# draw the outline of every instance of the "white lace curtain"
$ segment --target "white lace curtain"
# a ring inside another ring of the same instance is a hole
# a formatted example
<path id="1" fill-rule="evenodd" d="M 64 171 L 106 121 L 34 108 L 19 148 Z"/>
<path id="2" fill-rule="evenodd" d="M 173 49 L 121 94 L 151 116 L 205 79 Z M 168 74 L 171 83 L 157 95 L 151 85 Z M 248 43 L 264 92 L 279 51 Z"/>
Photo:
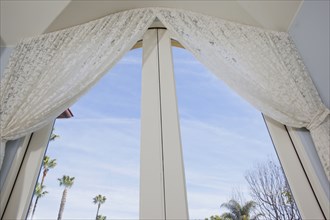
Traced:
<path id="1" fill-rule="evenodd" d="M 263 113 L 286 125 L 294 127 L 305 127 L 310 130 L 318 153 L 329 181 L 330 179 L 330 167 L 329 160 L 330 156 L 329 135 L 330 127 L 329 110 L 323 104 L 290 37 L 287 33 L 270 31 L 226 21 L 217 18 L 177 9 L 151 8 L 127 10 L 126 11 L 110 15 L 98 20 L 56 32 L 24 40 L 18 44 L 12 55 L 1 82 L 0 93 L 1 134 L 0 157 L 0 168 L 2 161 L 6 141 L 21 137 L 42 127 L 49 122 L 71 105 L 100 79 L 142 36 L 147 29 L 157 17 L 177 38 L 200 61 L 233 89 Z"/>

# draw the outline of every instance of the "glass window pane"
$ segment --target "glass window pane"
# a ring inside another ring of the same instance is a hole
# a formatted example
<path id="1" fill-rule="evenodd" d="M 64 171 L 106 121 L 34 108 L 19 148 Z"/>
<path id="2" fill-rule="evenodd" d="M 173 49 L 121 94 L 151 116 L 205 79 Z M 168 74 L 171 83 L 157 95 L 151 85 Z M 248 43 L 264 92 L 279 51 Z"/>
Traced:
<path id="1" fill-rule="evenodd" d="M 66 175 L 75 178 L 72 187 L 67 189 L 67 196 L 62 219 L 95 219 L 99 203 L 93 204 L 93 198 L 100 194 L 106 197 L 105 203 L 100 205 L 99 214 L 109 219 L 139 219 L 139 156 L 140 134 L 140 105 L 141 85 L 142 49 L 136 49 L 127 53 L 119 62 L 97 85 L 70 108 L 73 113 L 74 118 L 57 120 L 55 124 L 53 133 L 60 136 L 50 143 L 46 155 L 50 157 L 50 160 L 55 159 L 57 164 L 54 168 L 50 168 L 42 185 L 46 186 L 41 190 L 49 192 L 39 197 L 33 219 L 57 219 L 63 192 L 65 187 L 59 185 L 59 179 Z M 35 195 L 31 206 L 29 218 L 31 218 L 36 199 Z M 42 181 L 44 171 L 42 167 L 38 183 Z"/>
<path id="2" fill-rule="evenodd" d="M 222 215 L 231 211 L 221 205 L 235 199 L 243 207 L 245 203 L 252 200 L 261 206 L 261 202 L 255 196 L 246 176 L 252 175 L 255 179 L 260 177 L 259 172 L 266 168 L 265 179 L 272 179 L 273 171 L 280 172 L 275 179 L 279 181 L 278 186 L 272 193 L 279 193 L 285 208 L 291 206 L 293 199 L 291 195 L 261 114 L 248 103 L 230 90 L 227 86 L 214 75 L 206 70 L 188 51 L 178 48 L 173 48 L 173 56 L 176 79 L 178 103 L 186 178 L 190 219 L 203 219 Z M 255 208 L 250 217 L 254 214 L 264 213 L 263 219 L 270 219 L 266 211 Z M 274 170 L 269 170 L 269 166 L 273 166 Z M 271 188 L 268 182 L 265 186 Z M 293 205 L 297 211 L 295 204 Z"/>
<path id="3" fill-rule="evenodd" d="M 6 142 L 6 147 L 5 149 L 6 155 L 4 158 L 3 163 L 1 167 L 0 174 L 0 191 L 4 185 L 9 172 L 14 161 L 16 155 L 19 148 L 22 148 L 22 145 L 24 141 L 24 138 L 14 140 Z"/>

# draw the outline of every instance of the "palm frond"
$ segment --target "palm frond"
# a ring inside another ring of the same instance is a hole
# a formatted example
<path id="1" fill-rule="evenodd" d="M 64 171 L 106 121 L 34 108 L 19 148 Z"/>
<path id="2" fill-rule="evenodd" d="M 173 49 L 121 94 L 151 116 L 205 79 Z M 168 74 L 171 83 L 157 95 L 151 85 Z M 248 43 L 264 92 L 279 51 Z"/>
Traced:
<path id="1" fill-rule="evenodd" d="M 66 188 L 71 188 L 74 183 L 74 181 L 75 177 L 72 177 L 64 175 L 63 176 L 62 178 L 58 178 L 59 184 L 61 187 L 62 185 Z"/>
<path id="2" fill-rule="evenodd" d="M 229 202 L 221 204 L 221 208 L 225 208 L 229 210 L 229 211 L 220 216 L 225 219 L 232 220 L 245 220 L 250 219 L 250 217 L 251 213 L 255 210 L 256 206 L 256 202 L 252 201 L 249 201 L 242 205 L 234 199 L 231 199 Z M 259 214 L 255 216 L 256 219 L 261 216 Z"/>
<path id="3" fill-rule="evenodd" d="M 106 199 L 106 197 L 100 194 L 96 196 L 93 198 L 93 203 L 96 204 L 101 204 L 105 203 Z"/>
<path id="4" fill-rule="evenodd" d="M 40 184 L 41 183 L 37 183 L 34 193 L 34 195 L 38 198 L 40 198 L 44 196 L 48 193 L 48 191 L 44 191 L 45 186 Z"/>
<path id="5" fill-rule="evenodd" d="M 48 155 L 44 156 L 43 163 L 43 168 L 46 170 L 54 168 L 57 164 L 57 163 L 56 159 L 52 159 L 48 156 L 46 156 Z"/>
<path id="6" fill-rule="evenodd" d="M 247 201 L 249 202 L 246 202 L 242 208 L 242 214 L 245 215 L 249 215 L 250 212 L 251 214 L 251 212 L 256 206 L 256 202 L 252 201 Z"/>
<path id="7" fill-rule="evenodd" d="M 224 203 L 220 206 L 223 208 L 227 208 L 233 216 L 235 216 L 234 220 L 235 219 L 240 219 L 241 213 L 241 206 L 236 200 L 232 199 L 227 203 Z"/>
<path id="8" fill-rule="evenodd" d="M 238 219 L 237 219 L 235 215 L 233 213 L 225 212 L 227 213 L 223 213 L 221 216 L 221 218 L 223 218 L 225 220 L 240 220 Z"/>

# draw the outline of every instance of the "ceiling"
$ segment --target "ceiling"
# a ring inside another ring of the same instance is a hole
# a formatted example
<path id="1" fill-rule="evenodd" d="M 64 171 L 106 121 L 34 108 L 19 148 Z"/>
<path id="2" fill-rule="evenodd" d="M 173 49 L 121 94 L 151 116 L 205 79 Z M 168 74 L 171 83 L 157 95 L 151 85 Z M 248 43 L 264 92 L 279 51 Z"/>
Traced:
<path id="1" fill-rule="evenodd" d="M 278 1 L 280 0 L 249 0 L 238 1 L 234 0 L 202 1 L 190 1 L 186 0 L 178 1 L 160 1 L 156 0 L 152 1 L 148 0 L 143 1 L 137 0 L 106 0 L 100 1 L 96 0 L 92 1 L 82 0 L 42 0 L 44 1 L 37 0 L 33 1 L 25 0 L 19 1 L 1 0 L 0 15 L 1 26 L 0 27 L 1 46 L 14 46 L 20 39 L 58 30 L 99 18 L 115 12 L 142 7 L 158 7 L 179 8 L 194 11 L 228 20 L 269 29 L 281 31 L 287 31 L 303 0 Z"/>

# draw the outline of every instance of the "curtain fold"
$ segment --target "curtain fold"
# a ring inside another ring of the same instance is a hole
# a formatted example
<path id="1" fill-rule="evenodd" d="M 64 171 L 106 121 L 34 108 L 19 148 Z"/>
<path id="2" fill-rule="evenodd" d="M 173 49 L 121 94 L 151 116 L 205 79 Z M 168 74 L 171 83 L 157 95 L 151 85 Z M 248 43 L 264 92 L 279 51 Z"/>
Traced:
<path id="1" fill-rule="evenodd" d="M 0 140 L 0 169 L 1 169 L 5 154 L 6 142 L 5 140 Z"/>
<path id="2" fill-rule="evenodd" d="M 22 41 L 16 47 L 5 70 L 0 89 L 1 99 L 1 140 L 11 140 L 21 137 L 42 127 L 49 122 L 53 120 L 85 93 L 139 40 L 155 18 L 154 12 L 150 9 L 136 9 L 110 15 L 101 19 L 53 33 L 43 35 Z"/>
<path id="3" fill-rule="evenodd" d="M 329 109 L 323 104 L 315 87 L 297 50 L 294 43 L 288 33 L 271 31 L 227 21 L 217 18 L 183 10 L 159 9 L 157 16 L 162 23 L 169 29 L 179 42 L 210 70 L 241 96 L 264 114 L 286 125 L 297 128 L 304 127 L 310 130 L 316 148 L 327 177 L 330 182 L 330 145 L 329 132 L 330 128 L 329 119 Z"/>
<path id="4" fill-rule="evenodd" d="M 310 132 L 317 152 L 319 156 L 329 181 L 330 165 L 330 119 L 329 112 L 328 114 L 324 120 L 317 126 L 310 129 Z"/>
<path id="5" fill-rule="evenodd" d="M 110 15 L 100 19 L 60 31 L 24 40 L 18 44 L 5 71 L 0 88 L 1 142 L 18 138 L 36 130 L 55 118 L 92 87 L 141 37 L 156 17 L 173 33 L 184 47 L 193 53 L 196 58 L 241 96 L 266 115 L 286 125 L 294 127 L 306 127 L 310 129 L 318 154 L 330 182 L 329 110 L 324 106 L 288 33 L 271 31 L 227 21 L 217 18 L 183 10 L 159 8 L 145 8 L 126 11 Z M 3 154 L 0 148 L 0 161 Z"/>

